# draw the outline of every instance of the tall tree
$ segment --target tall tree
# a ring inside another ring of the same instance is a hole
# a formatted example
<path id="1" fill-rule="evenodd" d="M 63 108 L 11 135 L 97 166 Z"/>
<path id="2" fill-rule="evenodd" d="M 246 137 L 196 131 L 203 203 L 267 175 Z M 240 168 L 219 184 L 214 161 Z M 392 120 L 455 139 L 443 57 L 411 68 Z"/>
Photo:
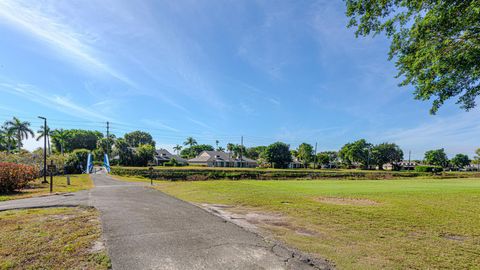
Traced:
<path id="1" fill-rule="evenodd" d="M 475 99 L 480 93 L 480 2 L 476 0 L 449 1 L 429 0 L 416 1 L 412 0 L 346 0 L 347 14 L 350 18 L 349 27 L 356 27 L 356 36 L 376 35 L 384 32 L 392 41 L 390 46 L 389 59 L 395 59 L 399 77 L 403 79 L 400 86 L 413 85 L 415 89 L 414 95 L 417 100 L 434 100 L 430 111 L 434 115 L 447 99 L 458 96 L 457 104 L 467 111 L 475 106 Z"/>
<path id="2" fill-rule="evenodd" d="M 443 148 L 442 149 L 432 150 L 425 152 L 425 156 L 424 158 L 426 163 L 430 165 L 434 165 L 438 166 L 447 167 L 449 161 L 447 156 Z"/>
<path id="3" fill-rule="evenodd" d="M 177 145 L 173 147 L 173 149 L 177 154 L 178 155 L 182 149 L 182 146 L 177 144 Z"/>
<path id="4" fill-rule="evenodd" d="M 68 138 L 68 132 L 63 129 L 56 129 L 52 131 L 51 134 L 52 142 L 53 140 L 57 142 L 60 148 L 60 150 L 62 157 L 64 154 L 64 150 L 65 144 Z M 58 149 L 57 150 L 58 152 Z"/>
<path id="5" fill-rule="evenodd" d="M 246 149 L 245 156 L 248 158 L 255 160 L 259 159 L 263 152 L 265 151 L 266 147 L 267 146 L 257 146 L 255 147 L 250 147 Z"/>
<path id="6" fill-rule="evenodd" d="M 455 168 L 459 169 L 464 167 L 470 165 L 471 161 L 468 156 L 469 155 L 462 154 L 458 154 L 450 160 L 450 162 Z"/>
<path id="7" fill-rule="evenodd" d="M 264 154 L 267 162 L 271 163 L 273 167 L 280 168 L 284 168 L 292 161 L 292 157 L 290 152 L 289 145 L 282 142 L 275 142 L 267 147 Z"/>
<path id="8" fill-rule="evenodd" d="M 10 130 L 7 125 L 3 125 L 0 129 L 0 151 L 4 151 L 6 150 L 8 154 L 10 153 L 12 148 L 16 143 L 16 138 L 14 131 Z"/>
<path id="9" fill-rule="evenodd" d="M 193 158 L 200 154 L 203 151 L 212 151 L 214 150 L 213 146 L 204 144 L 199 144 L 189 147 L 185 148 L 181 151 L 180 155 L 185 158 Z"/>
<path id="10" fill-rule="evenodd" d="M 41 125 L 39 130 L 37 131 L 38 135 L 36 139 L 38 141 L 43 138 L 46 137 L 47 145 L 47 147 L 49 155 L 51 155 L 51 148 L 50 141 L 51 131 L 49 126 L 47 124 L 46 130 L 43 125 Z"/>
<path id="11" fill-rule="evenodd" d="M 192 137 L 188 137 L 183 144 L 186 146 L 190 146 L 191 147 L 198 144 L 196 140 Z"/>
<path id="12" fill-rule="evenodd" d="M 71 152 L 76 149 L 86 149 L 92 151 L 96 149 L 97 145 L 97 141 L 101 138 L 103 138 L 103 134 L 99 131 L 95 131 L 79 129 L 68 129 L 70 130 L 65 130 L 66 134 L 64 138 L 63 145 L 64 152 Z M 52 136 L 52 143 L 55 149 L 61 149 L 61 145 L 59 139 L 58 141 L 58 136 Z"/>
<path id="13" fill-rule="evenodd" d="M 16 135 L 18 151 L 20 151 L 22 146 L 22 140 L 30 138 L 29 137 L 29 135 L 34 138 L 34 133 L 30 127 L 30 122 L 26 121 L 22 121 L 16 117 L 12 117 L 14 118 L 11 120 L 6 122 L 6 124 L 10 130 L 14 132 Z"/>
<path id="14" fill-rule="evenodd" d="M 383 170 L 383 165 L 388 163 L 392 163 L 393 166 L 395 162 L 400 162 L 403 158 L 403 152 L 398 145 L 397 145 L 393 143 L 380 143 L 382 144 L 375 145 L 372 149 L 371 154 L 372 152 L 372 161 L 377 165 L 380 170 Z"/>
<path id="15" fill-rule="evenodd" d="M 349 166 L 353 165 L 358 162 L 363 168 L 368 169 L 371 163 L 370 151 L 372 146 L 369 142 L 368 144 L 364 138 L 359 140 L 352 143 L 348 143 L 341 148 L 339 152 L 339 156 L 345 164 Z"/>
<path id="16" fill-rule="evenodd" d="M 150 134 L 146 132 L 137 130 L 129 133 L 125 133 L 124 137 L 128 144 L 132 147 L 138 147 L 141 145 L 149 144 L 150 145 L 155 146 L 155 142 Z"/>
<path id="17" fill-rule="evenodd" d="M 313 161 L 314 155 L 314 150 L 313 146 L 307 143 L 303 143 L 299 145 L 297 152 L 298 153 L 297 156 L 302 163 L 303 163 L 305 168 L 307 168 L 308 164 Z"/>

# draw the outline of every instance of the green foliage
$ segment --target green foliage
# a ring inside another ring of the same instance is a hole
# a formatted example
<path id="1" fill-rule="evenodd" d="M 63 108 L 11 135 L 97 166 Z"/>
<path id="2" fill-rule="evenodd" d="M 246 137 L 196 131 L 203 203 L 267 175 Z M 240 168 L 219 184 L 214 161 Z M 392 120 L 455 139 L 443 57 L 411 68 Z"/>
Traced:
<path id="1" fill-rule="evenodd" d="M 185 148 L 181 151 L 180 155 L 184 158 L 190 159 L 195 157 L 203 151 L 212 151 L 214 150 L 213 146 L 205 144 L 199 144 L 201 145 L 196 144 L 195 145 Z"/>
<path id="2" fill-rule="evenodd" d="M 87 162 L 88 154 L 91 152 L 87 149 L 75 149 L 74 151 L 69 154 L 65 164 L 65 169 L 67 173 L 72 174 L 76 174 L 83 173 L 84 170 L 85 172 Z"/>
<path id="3" fill-rule="evenodd" d="M 290 152 L 289 145 L 286 144 L 282 142 L 275 142 L 267 147 L 264 152 L 265 158 L 267 162 L 272 164 L 274 168 L 284 168 L 292 161 L 292 157 Z"/>
<path id="4" fill-rule="evenodd" d="M 195 145 L 197 145 L 197 141 L 192 137 L 188 137 L 184 143 L 185 146 L 189 146 L 191 147 Z"/>
<path id="5" fill-rule="evenodd" d="M 336 165 L 335 163 L 337 162 L 338 154 L 337 152 L 333 151 L 324 151 L 326 152 L 321 152 L 317 154 L 317 163 L 323 166 L 327 166 Z"/>
<path id="6" fill-rule="evenodd" d="M 447 167 L 448 165 L 448 158 L 443 148 L 441 149 L 426 151 L 424 159 L 425 161 L 428 165 L 434 165 L 443 167 Z"/>
<path id="7" fill-rule="evenodd" d="M 352 143 L 348 143 L 341 148 L 339 152 L 339 156 L 346 165 L 351 166 L 358 162 L 363 168 L 367 168 L 367 165 L 369 165 L 370 159 L 370 150 L 372 146 L 369 142 L 368 144 L 365 139 L 361 139 Z"/>
<path id="8" fill-rule="evenodd" d="M 23 144 L 22 145 L 22 140 L 30 138 L 29 137 L 29 135 L 34 138 L 34 133 L 30 127 L 30 122 L 26 121 L 22 121 L 16 117 L 13 117 L 13 119 L 5 122 L 4 127 L 14 134 L 15 134 L 16 138 L 17 147 L 17 151 L 20 151 Z"/>
<path id="9" fill-rule="evenodd" d="M 303 163 L 305 168 L 307 167 L 309 163 L 313 161 L 314 155 L 314 150 L 312 145 L 305 143 L 303 143 L 299 145 L 297 152 L 298 152 L 297 157 Z"/>
<path id="10" fill-rule="evenodd" d="M 463 154 L 457 154 L 455 157 L 450 160 L 450 162 L 454 167 L 458 168 L 462 168 L 466 166 L 470 165 L 471 161 L 467 155 Z"/>
<path id="11" fill-rule="evenodd" d="M 378 167 L 380 170 L 383 169 L 383 165 L 388 163 L 392 163 L 401 161 L 403 158 L 403 152 L 398 145 L 397 145 L 393 143 L 382 143 L 377 145 L 376 145 L 372 148 L 371 152 L 372 160 Z"/>
<path id="12" fill-rule="evenodd" d="M 399 72 L 397 76 L 403 78 L 401 85 L 412 85 L 416 88 L 414 94 L 416 99 L 425 100 L 434 99 L 431 109 L 432 114 L 436 113 L 446 100 L 459 95 L 457 102 L 464 109 L 468 110 L 475 107 L 475 99 L 480 93 L 480 62 L 479 58 L 480 50 L 480 1 L 476 0 L 448 1 L 426 0 L 421 1 L 407 0 L 403 1 L 395 0 L 346 0 L 347 10 L 346 14 L 351 19 L 348 27 L 356 27 L 356 36 L 366 36 L 372 33 L 375 35 L 384 32 L 392 41 L 388 58 L 396 60 L 396 66 Z"/>
<path id="13" fill-rule="evenodd" d="M 135 161 L 133 165 L 140 166 L 146 166 L 150 163 L 149 162 L 153 161 L 155 152 L 155 147 L 151 145 L 147 144 L 143 145 L 140 145 L 140 146 L 136 148 L 135 155 L 134 159 Z"/>
<path id="14" fill-rule="evenodd" d="M 115 143 L 115 139 L 114 136 L 110 136 L 110 138 L 102 138 L 97 141 L 97 147 L 95 151 L 95 160 L 102 161 L 103 161 L 104 157 L 104 154 L 111 153 L 112 153 L 112 150 Z"/>
<path id="15" fill-rule="evenodd" d="M 102 132 L 96 131 L 77 129 L 63 130 L 54 130 L 52 133 L 52 142 L 56 150 L 67 152 L 71 152 L 77 149 L 85 149 L 93 151 L 97 146 L 97 142 L 100 138 L 104 138 Z"/>
<path id="16" fill-rule="evenodd" d="M 245 153 L 245 157 L 255 160 L 258 160 L 265 151 L 267 147 L 265 146 L 258 146 L 254 147 L 251 147 L 246 149 Z"/>
<path id="17" fill-rule="evenodd" d="M 121 138 L 120 138 L 116 140 L 113 151 L 113 156 L 117 156 L 118 157 L 118 161 L 120 165 L 130 165 L 134 164 L 134 152 L 133 148 L 131 148 L 125 139 Z"/>
<path id="18" fill-rule="evenodd" d="M 133 131 L 135 132 L 125 133 L 124 137 L 127 143 L 132 147 L 139 147 L 140 145 L 144 145 L 148 144 L 154 146 L 155 146 L 155 142 L 150 134 L 146 132 L 140 131 Z"/>
<path id="19" fill-rule="evenodd" d="M 420 166 L 415 166 L 415 171 L 418 172 L 441 172 L 443 171 L 443 167 L 442 166 L 426 165 L 418 165 Z"/>

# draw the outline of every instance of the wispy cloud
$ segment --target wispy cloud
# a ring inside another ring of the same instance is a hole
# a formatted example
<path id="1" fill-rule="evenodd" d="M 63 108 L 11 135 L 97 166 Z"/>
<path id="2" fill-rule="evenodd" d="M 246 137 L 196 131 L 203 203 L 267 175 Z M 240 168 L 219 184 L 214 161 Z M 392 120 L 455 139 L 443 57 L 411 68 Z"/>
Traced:
<path id="1" fill-rule="evenodd" d="M 169 130 L 168 131 L 178 132 L 181 131 L 175 128 L 165 124 L 157 120 L 145 119 L 143 119 L 140 121 L 147 125 L 151 127 L 163 129 Z"/>
<path id="2" fill-rule="evenodd" d="M 211 126 L 201 121 L 190 118 L 187 118 L 189 121 L 193 123 L 198 125 L 199 126 L 210 129 L 214 129 Z"/>
<path id="3" fill-rule="evenodd" d="M 10 93 L 19 96 L 28 100 L 42 105 L 51 109 L 56 110 L 75 117 L 90 120 L 94 119 L 107 121 L 107 120 L 111 121 L 114 119 L 105 115 L 99 114 L 94 110 L 90 109 L 86 106 L 79 105 L 67 98 L 62 96 L 48 94 L 47 92 L 28 84 L 18 84 L 0 83 L 0 88 L 2 91 Z"/>
<path id="4" fill-rule="evenodd" d="M 19 1 L 4 0 L 6 1 L 0 1 L 0 16 L 15 26 L 27 32 L 52 45 L 55 51 L 61 51 L 64 55 L 72 58 L 73 62 L 89 70 L 93 68 L 96 72 L 100 72 L 108 74 L 131 86 L 136 87 L 136 84 L 124 75 L 111 67 L 97 56 L 93 48 L 85 41 L 88 37 L 72 29 L 58 20 L 58 17 L 48 16 L 38 9 L 37 5 L 32 4 L 32 2 L 26 3 Z"/>
<path id="5" fill-rule="evenodd" d="M 370 136 L 379 140 L 393 141 L 403 147 L 405 151 L 411 150 L 415 158 L 422 158 L 425 151 L 433 149 L 444 148 L 450 157 L 458 153 L 464 153 L 472 155 L 475 149 L 480 147 L 480 143 L 478 140 L 478 134 L 480 134 L 480 111 L 476 110 L 471 112 L 461 112 L 451 116 L 443 117 L 432 116 L 429 122 L 420 124 L 411 128 L 395 128 Z"/>

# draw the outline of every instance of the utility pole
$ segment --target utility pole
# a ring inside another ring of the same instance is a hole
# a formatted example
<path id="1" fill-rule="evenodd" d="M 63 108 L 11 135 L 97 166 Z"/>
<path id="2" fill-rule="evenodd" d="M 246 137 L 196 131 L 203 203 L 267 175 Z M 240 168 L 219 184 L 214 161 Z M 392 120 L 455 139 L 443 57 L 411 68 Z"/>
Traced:
<path id="1" fill-rule="evenodd" d="M 243 167 L 243 134 L 241 137 L 241 142 L 240 155 L 240 159 L 241 167 Z"/>
<path id="2" fill-rule="evenodd" d="M 317 142 L 315 143 L 314 158 L 314 169 L 313 167 L 314 171 L 316 169 L 317 157 Z"/>
<path id="3" fill-rule="evenodd" d="M 109 121 L 107 121 L 106 124 L 107 124 L 106 128 L 106 132 L 107 136 L 106 134 L 107 140 L 106 140 L 107 142 L 107 148 L 106 150 L 108 158 L 110 153 L 109 152 Z"/>
<path id="4" fill-rule="evenodd" d="M 43 174 L 43 178 L 44 178 L 42 183 L 48 183 L 46 179 L 47 175 L 46 174 L 47 167 L 46 162 L 47 164 L 47 159 L 46 155 L 47 155 L 46 149 L 47 141 L 47 118 L 40 116 L 37 117 L 44 120 L 44 142 L 43 155 L 44 159 Z"/>
<path id="5" fill-rule="evenodd" d="M 409 157 L 408 162 L 410 166 L 411 158 L 411 150 L 409 150 Z"/>

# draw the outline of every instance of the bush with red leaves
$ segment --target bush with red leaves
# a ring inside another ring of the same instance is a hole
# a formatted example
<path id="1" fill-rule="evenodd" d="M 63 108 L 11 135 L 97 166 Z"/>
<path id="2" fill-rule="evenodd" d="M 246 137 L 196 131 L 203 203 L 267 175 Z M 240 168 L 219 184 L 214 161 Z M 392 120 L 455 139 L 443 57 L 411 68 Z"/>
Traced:
<path id="1" fill-rule="evenodd" d="M 27 165 L 12 163 L 0 162 L 0 193 L 7 193 L 15 191 L 26 187 L 27 184 L 39 176 L 39 171 L 36 167 Z"/>

